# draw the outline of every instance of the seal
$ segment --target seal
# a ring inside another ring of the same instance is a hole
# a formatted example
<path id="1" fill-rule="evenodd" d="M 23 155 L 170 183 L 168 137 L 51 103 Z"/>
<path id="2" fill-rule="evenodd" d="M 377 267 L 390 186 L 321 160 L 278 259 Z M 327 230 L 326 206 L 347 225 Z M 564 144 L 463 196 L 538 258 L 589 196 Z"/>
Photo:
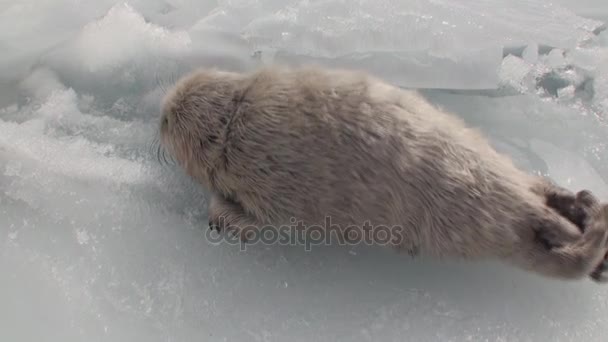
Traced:
<path id="1" fill-rule="evenodd" d="M 196 70 L 181 78 L 168 92 L 161 104 L 160 143 L 174 158 L 182 169 L 212 194 L 209 206 L 210 227 L 231 228 L 246 241 L 251 228 L 300 222 L 305 226 L 322 225 L 328 220 L 343 233 L 350 227 L 391 227 L 390 247 L 413 255 L 425 254 L 440 258 L 497 259 L 542 276 L 567 280 L 589 277 L 598 282 L 606 281 L 608 238 L 608 205 L 602 205 L 588 189 L 573 193 L 554 184 L 546 178 L 531 175 L 515 167 L 510 159 L 494 150 L 480 132 L 465 125 L 461 119 L 429 103 L 416 91 L 401 89 L 361 71 L 310 66 L 291 67 L 269 66 L 245 73 L 208 69 Z"/>

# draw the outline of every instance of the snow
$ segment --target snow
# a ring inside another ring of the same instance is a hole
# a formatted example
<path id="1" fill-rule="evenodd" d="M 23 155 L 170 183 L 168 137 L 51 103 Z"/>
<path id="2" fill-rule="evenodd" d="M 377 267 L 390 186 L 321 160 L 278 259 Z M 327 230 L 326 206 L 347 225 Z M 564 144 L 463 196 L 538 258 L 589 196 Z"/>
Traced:
<path id="1" fill-rule="evenodd" d="M 298 246 L 217 246 L 211 243 L 206 218 L 207 193 L 175 167 L 160 164 L 150 149 L 156 134 L 160 96 L 175 79 L 195 66 L 212 66 L 234 70 L 249 70 L 262 63 L 319 63 L 365 69 L 403 87 L 422 88 L 423 95 L 481 129 L 497 147 L 530 172 L 546 174 L 571 189 L 589 188 L 608 201 L 608 62 L 608 5 L 603 1 L 478 0 L 474 1 L 314 0 L 145 0 L 121 1 L 27 0 L 0 2 L 0 170 L 0 341 L 299 341 L 322 340 L 375 341 L 417 340 L 474 341 L 550 340 L 555 341 L 603 341 L 608 330 L 608 296 L 604 288 L 590 282 L 564 283 L 547 280 L 500 264 L 412 260 L 381 248 L 316 246 L 311 253 Z"/>

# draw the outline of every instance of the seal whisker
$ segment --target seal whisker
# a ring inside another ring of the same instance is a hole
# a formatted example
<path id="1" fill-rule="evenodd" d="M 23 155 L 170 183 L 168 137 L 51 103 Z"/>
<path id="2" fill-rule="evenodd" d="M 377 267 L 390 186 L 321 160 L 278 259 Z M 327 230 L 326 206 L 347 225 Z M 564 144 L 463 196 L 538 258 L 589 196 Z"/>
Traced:
<path id="1" fill-rule="evenodd" d="M 164 80 L 161 79 L 161 86 L 160 84 L 161 88 L 161 89 L 164 95 L 166 95 L 168 91 L 166 86 Z"/>
<path id="2" fill-rule="evenodd" d="M 164 95 L 166 95 L 168 91 L 166 86 L 164 82 L 164 81 L 161 80 L 161 89 Z"/>
<path id="3" fill-rule="evenodd" d="M 148 148 L 148 153 L 151 155 L 153 155 L 155 147 L 159 144 L 159 135 L 157 134 L 155 134 L 151 140 L 149 145 Z"/>
<path id="4" fill-rule="evenodd" d="M 171 84 L 176 84 L 177 80 L 177 76 L 175 72 L 171 72 L 170 77 Z"/>
<path id="5" fill-rule="evenodd" d="M 174 166 L 176 165 L 176 161 L 173 155 L 174 154 L 169 153 L 169 158 L 171 162 L 171 165 Z"/>
<path id="6" fill-rule="evenodd" d="M 167 93 L 167 88 L 165 83 L 163 79 L 159 73 L 157 72 L 156 71 L 155 76 L 157 86 L 161 91 L 164 94 L 162 95 L 166 95 Z"/>
<path id="7" fill-rule="evenodd" d="M 148 145 L 147 148 L 147 153 L 148 155 L 152 155 L 153 152 L 154 140 L 152 140 L 146 145 Z"/>
<path id="8" fill-rule="evenodd" d="M 168 163 L 165 155 L 165 151 L 163 147 L 161 146 L 160 150 L 160 154 L 161 158 L 163 161 L 164 165 L 168 165 Z"/>
<path id="9" fill-rule="evenodd" d="M 155 139 L 154 137 L 148 141 L 146 149 L 148 155 L 153 155 L 153 150 L 155 143 Z"/>
<path id="10" fill-rule="evenodd" d="M 157 162 L 162 165 L 161 154 L 161 147 L 159 143 L 157 146 L 156 152 Z"/>

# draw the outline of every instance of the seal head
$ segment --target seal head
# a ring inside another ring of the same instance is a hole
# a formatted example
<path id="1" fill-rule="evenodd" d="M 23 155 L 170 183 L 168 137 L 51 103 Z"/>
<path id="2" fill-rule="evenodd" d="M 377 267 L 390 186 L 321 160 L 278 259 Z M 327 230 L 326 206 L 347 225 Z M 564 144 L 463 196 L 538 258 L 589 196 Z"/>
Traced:
<path id="1" fill-rule="evenodd" d="M 188 174 L 209 184 L 209 176 L 218 165 L 221 157 L 227 129 L 232 117 L 237 109 L 240 96 L 239 75 L 228 72 L 209 70 L 199 70 L 179 80 L 163 100 L 161 111 L 160 131 L 161 143 L 172 155 Z"/>

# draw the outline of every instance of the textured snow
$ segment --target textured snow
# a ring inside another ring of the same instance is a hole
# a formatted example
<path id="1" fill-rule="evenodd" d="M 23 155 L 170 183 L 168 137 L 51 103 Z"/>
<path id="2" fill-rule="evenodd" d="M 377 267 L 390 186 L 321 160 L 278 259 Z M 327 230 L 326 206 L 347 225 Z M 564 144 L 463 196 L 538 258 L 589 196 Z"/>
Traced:
<path id="1" fill-rule="evenodd" d="M 495 263 L 473 264 L 410 259 L 380 248 L 318 246 L 308 253 L 300 246 L 251 246 L 244 252 L 237 246 L 214 246 L 207 238 L 207 194 L 175 167 L 161 165 L 150 149 L 156 131 L 160 96 L 177 77 L 195 66 L 211 66 L 245 71 L 263 63 L 319 63 L 365 69 L 404 87 L 425 88 L 422 94 L 485 132 L 498 149 L 507 153 L 525 170 L 548 175 L 573 190 L 589 188 L 608 201 L 608 31 L 604 31 L 608 5 L 603 1 L 478 0 L 474 1 L 308 0 L 146 0 L 120 1 L 24 0 L 0 2 L 0 167 L 0 341 L 403 341 L 604 341 L 608 327 L 608 297 L 606 289 L 590 282 L 558 283 Z"/>

